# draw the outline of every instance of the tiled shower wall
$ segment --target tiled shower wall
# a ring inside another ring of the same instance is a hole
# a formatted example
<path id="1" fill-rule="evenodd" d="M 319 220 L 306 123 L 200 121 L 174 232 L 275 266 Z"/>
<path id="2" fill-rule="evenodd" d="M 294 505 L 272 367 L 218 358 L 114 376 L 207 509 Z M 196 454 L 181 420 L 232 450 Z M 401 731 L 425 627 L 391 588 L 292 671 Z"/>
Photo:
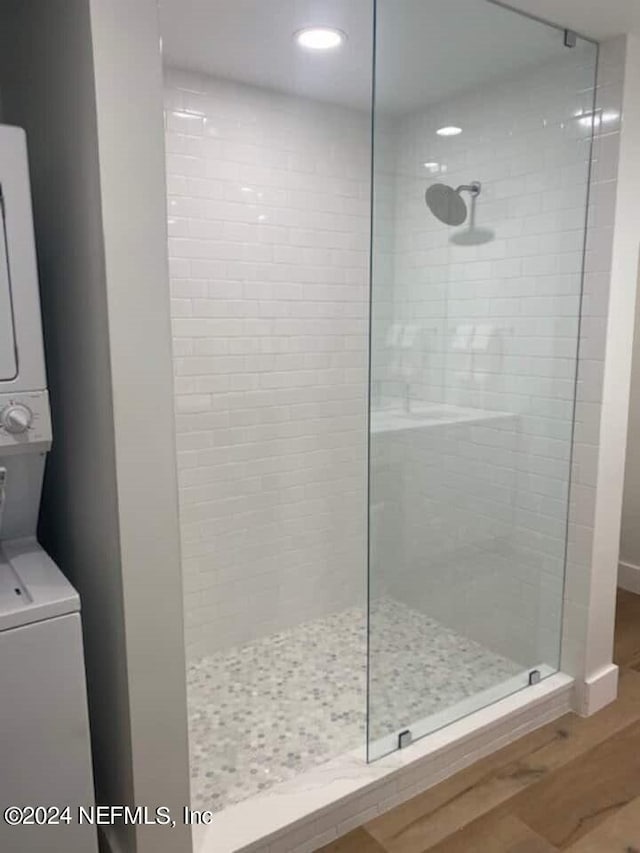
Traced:
<path id="1" fill-rule="evenodd" d="M 370 122 L 369 115 L 171 69 L 166 72 L 166 107 L 171 283 L 176 385 L 178 458 L 188 655 L 193 658 L 364 602 L 365 575 L 366 469 L 366 376 L 369 222 Z"/>

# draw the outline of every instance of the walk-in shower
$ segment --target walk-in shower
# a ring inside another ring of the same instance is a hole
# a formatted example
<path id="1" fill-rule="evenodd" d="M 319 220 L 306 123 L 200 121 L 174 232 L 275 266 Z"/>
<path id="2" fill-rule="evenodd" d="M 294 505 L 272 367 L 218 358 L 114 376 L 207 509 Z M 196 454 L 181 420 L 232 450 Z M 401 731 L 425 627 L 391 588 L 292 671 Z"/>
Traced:
<path id="1" fill-rule="evenodd" d="M 165 71 L 169 237 L 193 802 L 220 810 L 263 793 L 353 749 L 376 759 L 559 671 L 580 311 L 592 127 L 579 118 L 594 111 L 595 45 L 484 0 L 241 0 L 160 0 Z"/>

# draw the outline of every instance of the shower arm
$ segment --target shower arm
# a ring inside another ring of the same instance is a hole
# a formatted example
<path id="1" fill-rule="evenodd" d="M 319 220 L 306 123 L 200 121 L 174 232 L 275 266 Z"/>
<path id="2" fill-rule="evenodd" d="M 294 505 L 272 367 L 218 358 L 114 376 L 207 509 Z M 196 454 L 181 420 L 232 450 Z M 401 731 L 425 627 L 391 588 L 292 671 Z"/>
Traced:
<path id="1" fill-rule="evenodd" d="M 461 185 L 456 188 L 456 193 L 468 192 L 474 199 L 478 197 L 481 192 L 482 186 L 480 182 L 475 181 L 470 184 L 466 185 Z"/>

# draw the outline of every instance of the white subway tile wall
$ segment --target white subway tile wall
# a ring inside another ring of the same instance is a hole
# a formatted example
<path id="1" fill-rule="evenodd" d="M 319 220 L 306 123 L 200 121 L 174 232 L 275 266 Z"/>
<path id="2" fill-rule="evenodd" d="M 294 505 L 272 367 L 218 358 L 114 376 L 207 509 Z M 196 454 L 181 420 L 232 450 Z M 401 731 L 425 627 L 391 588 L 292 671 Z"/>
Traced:
<path id="1" fill-rule="evenodd" d="M 366 575 L 366 429 L 370 152 L 370 117 L 366 114 L 168 68 L 166 75 L 166 117 L 172 314 L 174 343 L 179 477 L 187 646 L 190 660 L 364 602 Z"/>

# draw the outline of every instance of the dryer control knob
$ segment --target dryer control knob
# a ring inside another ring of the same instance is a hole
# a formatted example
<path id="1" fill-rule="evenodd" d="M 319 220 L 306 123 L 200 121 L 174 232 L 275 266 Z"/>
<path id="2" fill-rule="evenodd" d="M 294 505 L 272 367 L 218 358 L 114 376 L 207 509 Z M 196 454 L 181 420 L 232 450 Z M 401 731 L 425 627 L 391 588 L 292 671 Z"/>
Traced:
<path id="1" fill-rule="evenodd" d="M 21 404 L 11 404 L 3 409 L 0 413 L 0 423 L 5 430 L 12 434 L 20 434 L 26 432 L 31 425 L 33 417 L 32 413 L 29 408 Z"/>

